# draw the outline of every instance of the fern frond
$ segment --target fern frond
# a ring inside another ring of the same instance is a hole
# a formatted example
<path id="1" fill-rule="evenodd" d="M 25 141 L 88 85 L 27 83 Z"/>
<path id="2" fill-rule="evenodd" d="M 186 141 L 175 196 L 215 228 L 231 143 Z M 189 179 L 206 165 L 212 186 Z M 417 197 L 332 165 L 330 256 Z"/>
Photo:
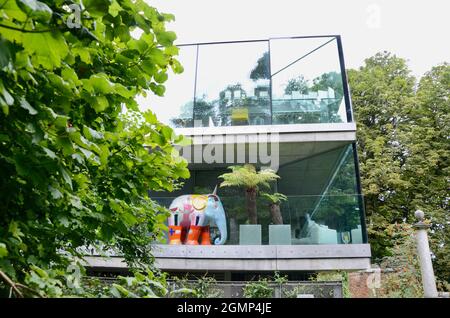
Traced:
<path id="1" fill-rule="evenodd" d="M 270 183 L 280 178 L 274 170 L 268 169 L 264 169 L 260 171 L 256 171 L 255 165 L 247 164 L 242 166 L 230 166 L 229 168 L 232 172 L 223 174 L 218 177 L 224 180 L 220 186 L 223 187 L 232 187 L 230 186 L 239 187 L 251 188 L 266 187 L 270 187 Z"/>

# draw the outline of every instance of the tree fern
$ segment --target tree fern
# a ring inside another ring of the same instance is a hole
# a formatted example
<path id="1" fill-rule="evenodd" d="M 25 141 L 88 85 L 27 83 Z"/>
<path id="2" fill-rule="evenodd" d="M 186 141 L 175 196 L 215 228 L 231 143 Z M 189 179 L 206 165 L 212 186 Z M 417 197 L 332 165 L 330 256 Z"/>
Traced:
<path id="1" fill-rule="evenodd" d="M 270 188 L 270 182 L 276 181 L 279 177 L 274 170 L 268 169 L 257 171 L 254 165 L 248 164 L 241 166 L 230 166 L 229 168 L 232 172 L 223 174 L 218 177 L 224 180 L 220 186 L 223 187 L 240 187 L 245 188 L 246 208 L 250 224 L 257 224 L 257 218 L 256 195 L 260 187 Z"/>
<path id="2" fill-rule="evenodd" d="M 262 186 L 265 187 L 269 187 L 270 183 L 278 179 L 279 177 L 274 170 L 270 169 L 264 169 L 257 172 L 255 166 L 248 164 L 241 166 L 230 166 L 229 168 L 232 172 L 223 174 L 218 177 L 224 180 L 220 186 L 223 187 L 243 187 L 247 189 L 257 189 Z"/>

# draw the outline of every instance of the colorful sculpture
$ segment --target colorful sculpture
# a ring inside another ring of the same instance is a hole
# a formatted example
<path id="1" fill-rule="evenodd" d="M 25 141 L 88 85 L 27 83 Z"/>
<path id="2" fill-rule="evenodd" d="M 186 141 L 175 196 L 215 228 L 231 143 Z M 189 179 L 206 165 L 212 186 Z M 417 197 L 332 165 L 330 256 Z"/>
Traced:
<path id="1" fill-rule="evenodd" d="M 168 220 L 169 230 L 169 244 L 178 245 L 184 244 L 189 245 L 204 245 L 211 245 L 210 232 L 210 225 L 215 224 L 218 228 L 220 233 L 220 237 L 216 238 L 214 242 L 215 246 L 224 244 L 227 238 L 227 228 L 224 208 L 219 198 L 216 194 L 217 185 L 212 194 L 204 195 L 200 195 L 196 194 L 179 196 L 173 200 L 169 208 L 171 214 Z"/>

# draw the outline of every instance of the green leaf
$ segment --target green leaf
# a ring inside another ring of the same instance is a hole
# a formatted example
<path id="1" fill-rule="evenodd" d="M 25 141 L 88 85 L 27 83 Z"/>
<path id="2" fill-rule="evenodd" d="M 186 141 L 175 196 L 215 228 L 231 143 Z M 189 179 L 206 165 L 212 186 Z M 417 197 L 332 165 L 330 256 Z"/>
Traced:
<path id="1" fill-rule="evenodd" d="M 114 29 L 114 34 L 119 37 L 121 41 L 126 42 L 130 40 L 131 38 L 129 30 L 129 28 L 123 24 Z"/>
<path id="2" fill-rule="evenodd" d="M 121 10 L 123 10 L 121 6 L 120 6 L 116 0 L 113 0 L 110 6 L 109 7 L 108 11 L 111 16 L 116 17 Z"/>
<path id="3" fill-rule="evenodd" d="M 92 105 L 92 106 L 97 113 L 104 111 L 105 109 L 109 107 L 109 103 L 107 98 L 104 96 L 97 96 L 96 98 L 95 96 L 94 102 Z"/>
<path id="4" fill-rule="evenodd" d="M 91 161 L 96 164 L 100 164 L 100 160 L 99 159 L 94 153 L 89 150 L 86 149 L 82 147 L 79 147 L 79 149 L 88 160 Z"/>
<path id="5" fill-rule="evenodd" d="M 165 83 L 163 82 L 167 81 L 168 77 L 167 73 L 164 71 L 160 71 L 160 72 L 154 75 L 155 81 L 158 83 Z"/>
<path id="6" fill-rule="evenodd" d="M 161 49 L 153 48 L 151 50 L 150 48 L 148 55 L 152 62 L 162 67 L 164 67 L 169 64 L 169 60 L 167 56 L 165 56 Z"/>
<path id="7" fill-rule="evenodd" d="M 8 251 L 6 245 L 4 243 L 0 243 L 0 258 L 2 258 L 8 255 Z"/>
<path id="8" fill-rule="evenodd" d="M 83 48 L 75 47 L 71 49 L 71 51 L 75 56 L 79 56 L 81 61 L 89 65 L 93 63 L 92 62 L 90 51 L 86 48 Z"/>
<path id="9" fill-rule="evenodd" d="M 68 228 L 70 224 L 70 223 L 67 217 L 63 216 L 61 216 L 59 217 L 59 221 L 64 227 Z"/>
<path id="10" fill-rule="evenodd" d="M 62 193 L 57 189 L 53 187 L 50 184 L 48 188 L 53 198 L 53 199 L 57 200 L 63 197 Z"/>
<path id="11" fill-rule="evenodd" d="M 83 83 L 86 90 L 92 93 L 99 94 L 108 94 L 113 92 L 114 88 L 114 83 L 111 82 L 108 77 L 105 73 L 98 73 L 93 75 L 87 80 L 82 80 Z"/>
<path id="12" fill-rule="evenodd" d="M 80 82 L 76 73 L 73 68 L 65 67 L 61 72 L 62 77 L 65 81 L 69 81 L 77 85 L 81 84 L 81 80 Z"/>
<path id="13" fill-rule="evenodd" d="M 97 139 L 102 139 L 104 138 L 103 134 L 87 126 L 83 126 L 83 132 L 88 138 Z"/>
<path id="14" fill-rule="evenodd" d="M 174 135 L 174 132 L 172 128 L 168 126 L 162 126 L 161 129 L 161 131 L 166 140 L 171 140 L 173 135 Z"/>
<path id="15" fill-rule="evenodd" d="M 54 122 L 53 122 L 56 127 L 61 128 L 66 128 L 68 124 L 69 117 L 61 115 L 57 115 L 57 116 Z"/>
<path id="16" fill-rule="evenodd" d="M 72 185 L 72 180 L 68 173 L 66 169 L 61 166 L 59 171 L 60 171 L 61 174 L 63 178 L 66 183 L 70 188 L 71 189 L 73 190 Z"/>
<path id="17" fill-rule="evenodd" d="M 70 200 L 70 204 L 74 207 L 80 210 L 83 209 L 83 205 L 79 197 L 75 196 L 71 196 Z"/>
<path id="18" fill-rule="evenodd" d="M 17 0 L 17 3 L 22 10 L 31 18 L 40 22 L 44 23 L 48 23 L 50 21 L 53 12 L 46 4 L 39 1 L 33 0 Z"/>
<path id="19" fill-rule="evenodd" d="M 176 145 L 183 146 L 181 147 L 187 146 L 192 144 L 192 139 L 183 135 L 178 135 L 175 140 L 174 142 Z"/>
<path id="20" fill-rule="evenodd" d="M 42 278 L 48 278 L 49 275 L 48 274 L 46 271 L 39 267 L 34 265 L 29 266 Z"/>
<path id="21" fill-rule="evenodd" d="M 123 212 L 123 208 L 122 207 L 117 200 L 110 200 L 109 203 L 110 207 L 115 211 L 119 213 L 122 213 Z"/>
<path id="22" fill-rule="evenodd" d="M 153 83 L 150 84 L 150 88 L 156 95 L 160 96 L 164 96 L 165 90 L 166 89 L 165 86 L 161 85 L 157 85 Z"/>
<path id="23" fill-rule="evenodd" d="M 9 225 L 8 230 L 9 234 L 10 232 L 12 236 L 16 238 L 20 241 L 21 241 L 21 237 L 25 236 L 24 235 L 24 234 L 19 227 L 19 225 L 17 221 L 12 221 Z"/>
<path id="24" fill-rule="evenodd" d="M 173 60 L 171 65 L 172 69 L 175 74 L 180 74 L 184 72 L 184 68 L 183 67 L 180 63 L 179 61 L 175 60 Z"/>
<path id="25" fill-rule="evenodd" d="M 20 100 L 20 106 L 28 111 L 30 115 L 36 115 L 38 113 L 36 109 L 35 109 L 22 97 Z"/>
<path id="26" fill-rule="evenodd" d="M 75 150 L 74 149 L 72 142 L 69 137 L 57 137 L 56 140 L 56 145 L 62 149 L 64 155 L 67 156 L 73 154 Z"/>
<path id="27" fill-rule="evenodd" d="M 136 217 L 132 214 L 128 212 L 126 212 L 121 215 L 121 216 L 127 225 L 132 226 L 136 224 L 137 222 L 137 221 Z"/>
<path id="28" fill-rule="evenodd" d="M 56 67 L 60 67 L 62 59 L 65 58 L 68 53 L 68 47 L 64 37 L 60 34 L 62 33 L 54 31 L 56 32 L 28 33 L 23 33 L 23 45 L 25 50 L 37 64 L 41 65 L 45 68 L 51 70 Z"/>
<path id="29" fill-rule="evenodd" d="M 138 13 L 134 15 L 134 18 L 136 22 L 140 29 L 141 28 L 146 34 L 150 33 L 150 22 L 147 22 L 147 21 L 143 16 Z"/>
<path id="30" fill-rule="evenodd" d="M 108 12 L 111 1 L 107 0 L 84 0 L 83 3 L 86 9 L 92 17 L 101 17 L 105 16 Z"/>
<path id="31" fill-rule="evenodd" d="M 149 59 L 142 61 L 141 66 L 141 67 L 147 74 L 152 75 L 156 72 L 157 69 L 155 64 L 154 60 L 150 59 Z"/>
<path id="32" fill-rule="evenodd" d="M 144 53 L 148 46 L 147 42 L 142 39 L 137 40 L 132 38 L 127 43 L 128 47 L 133 50 L 137 50 L 140 53 Z"/>
<path id="33" fill-rule="evenodd" d="M 134 96 L 134 93 L 131 91 L 130 91 L 122 85 L 116 83 L 114 86 L 114 88 L 115 92 L 125 98 L 130 98 Z"/>
<path id="34" fill-rule="evenodd" d="M 3 83 L 0 79 L 0 92 L 3 96 L 3 98 L 0 102 L 3 101 L 6 105 L 10 106 L 13 105 L 14 101 L 14 99 L 12 96 L 8 91 L 3 85 Z"/>
<path id="35" fill-rule="evenodd" d="M 54 159 L 58 159 L 58 156 L 51 150 L 45 147 L 42 147 L 42 149 L 49 158 Z"/>
<path id="36" fill-rule="evenodd" d="M 171 31 L 165 31 L 163 32 L 157 32 L 156 35 L 157 38 L 159 43 L 164 46 L 171 46 L 176 39 L 177 37 L 175 33 Z"/>
<path id="37" fill-rule="evenodd" d="M 7 104 L 1 96 L 0 97 L 0 105 L 2 108 L 3 113 L 7 116 L 9 115 L 9 105 L 7 105 Z"/>
<path id="38" fill-rule="evenodd" d="M 11 42 L 4 40 L 6 39 L 0 38 L 0 69 L 10 68 L 12 67 L 13 57 L 12 50 L 12 46 Z"/>
<path id="39" fill-rule="evenodd" d="M 1 8 L 0 12 L 3 11 L 6 15 L 8 17 L 12 20 L 13 19 L 22 22 L 26 21 L 27 17 L 27 15 L 17 6 L 16 1 L 12 0 L 2 0 L 0 3 L 1 4 Z"/>
<path id="40" fill-rule="evenodd" d="M 173 55 L 178 55 L 179 53 L 179 48 L 175 46 L 169 46 L 164 49 L 165 54 L 175 56 Z"/>
<path id="41" fill-rule="evenodd" d="M 61 77 L 53 73 L 51 73 L 46 76 L 55 87 L 62 95 L 70 95 L 71 93 L 71 89 L 70 84 Z"/>

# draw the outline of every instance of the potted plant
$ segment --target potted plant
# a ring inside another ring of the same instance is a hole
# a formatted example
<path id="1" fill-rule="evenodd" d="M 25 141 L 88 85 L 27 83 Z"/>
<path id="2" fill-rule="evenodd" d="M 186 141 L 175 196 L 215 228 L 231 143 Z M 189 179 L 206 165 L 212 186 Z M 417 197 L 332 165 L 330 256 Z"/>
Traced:
<path id="1" fill-rule="evenodd" d="M 287 201 L 287 197 L 283 194 L 277 192 L 272 194 L 266 193 L 262 193 L 261 196 L 268 201 L 273 224 L 283 224 L 283 219 L 281 214 L 280 207 L 281 202 Z"/>
<path id="2" fill-rule="evenodd" d="M 288 224 L 283 224 L 283 219 L 281 214 L 280 205 L 282 202 L 287 200 L 287 198 L 284 194 L 278 193 L 268 194 L 270 193 L 262 193 L 262 197 L 268 202 L 270 212 L 272 219 L 272 223 L 269 227 L 269 245 L 291 245 L 291 226 Z"/>

